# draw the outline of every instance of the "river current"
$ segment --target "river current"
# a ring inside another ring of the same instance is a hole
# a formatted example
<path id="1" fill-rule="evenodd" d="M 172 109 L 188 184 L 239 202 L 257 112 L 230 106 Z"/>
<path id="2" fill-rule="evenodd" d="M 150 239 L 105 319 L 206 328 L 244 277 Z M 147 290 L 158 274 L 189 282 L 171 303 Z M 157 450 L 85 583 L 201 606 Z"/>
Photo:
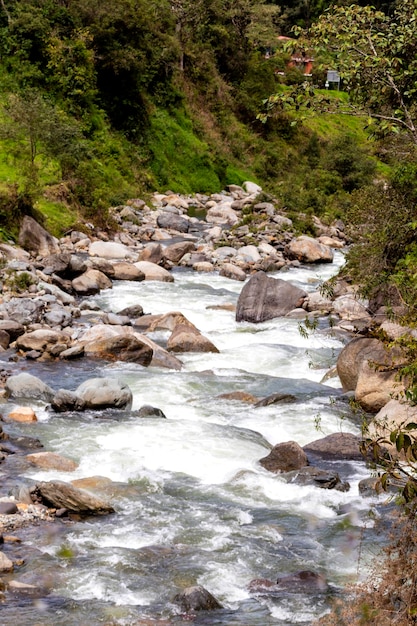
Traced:
<path id="1" fill-rule="evenodd" d="M 23 599 L 0 608 L 1 622 L 49 626 L 184 624 L 189 622 L 172 601 L 176 593 L 190 585 L 203 585 L 225 606 L 223 610 L 198 614 L 193 620 L 197 625 L 254 626 L 309 624 L 328 609 L 329 594 L 287 594 L 280 597 L 252 596 L 247 585 L 255 578 L 272 579 L 307 569 L 324 575 L 335 595 L 346 582 L 354 582 L 366 565 L 366 536 L 371 531 L 374 499 L 359 495 L 358 482 L 369 474 L 363 463 L 340 463 L 338 468 L 351 486 L 348 493 L 292 484 L 262 468 L 258 461 L 277 443 L 295 439 L 301 446 L 335 431 L 360 433 L 360 427 L 346 402 L 340 399 L 340 381 L 336 377 L 320 383 L 344 345 L 324 322 L 308 337 L 299 331 L 299 320 L 282 318 L 258 324 L 236 323 L 234 313 L 223 305 L 236 303 L 243 284 L 216 275 L 176 269 L 174 283 L 117 281 L 112 288 L 91 299 L 104 309 L 115 312 L 134 304 L 141 304 L 146 313 L 158 314 L 179 310 L 220 349 L 218 354 L 181 354 L 184 366 L 181 372 L 127 363 L 97 363 L 38 364 L 33 372 L 54 388 L 74 389 L 85 379 L 99 375 L 118 377 L 130 386 L 134 397 L 132 412 L 95 418 L 88 414 L 55 415 L 43 406 L 36 407 L 39 422 L 25 427 L 24 434 L 38 437 L 46 448 L 79 461 L 79 467 L 74 473 L 28 470 L 25 479 L 44 480 L 102 476 L 116 483 L 110 490 L 116 515 L 79 522 L 56 523 L 43 536 L 35 529 L 26 531 L 25 541 L 33 546 L 33 553 L 20 579 L 49 588 L 50 593 L 43 600 Z M 314 290 L 343 263 L 343 256 L 337 251 L 333 265 L 293 268 L 278 275 L 307 290 Z M 280 391 L 295 395 L 297 402 L 260 407 L 220 397 L 234 391 L 244 391 L 261 398 Z M 140 418 L 134 411 L 145 404 L 160 408 L 168 419 Z M 164 333 L 158 332 L 151 337 L 156 341 L 164 341 Z"/>

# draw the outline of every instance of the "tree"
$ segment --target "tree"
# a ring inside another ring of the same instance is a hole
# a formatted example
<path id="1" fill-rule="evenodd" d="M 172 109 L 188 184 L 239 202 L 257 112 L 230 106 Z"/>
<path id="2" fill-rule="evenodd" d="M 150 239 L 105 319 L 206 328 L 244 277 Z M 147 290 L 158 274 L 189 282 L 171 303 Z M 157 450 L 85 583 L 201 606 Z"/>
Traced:
<path id="1" fill-rule="evenodd" d="M 417 67 L 415 60 L 417 53 L 417 6 L 414 0 L 400 0 L 392 17 L 367 5 L 334 6 L 331 10 L 326 11 L 308 31 L 297 30 L 298 39 L 296 43 L 298 48 L 314 49 L 317 57 L 325 58 L 328 68 L 339 71 L 344 90 L 350 95 L 348 100 L 330 98 L 317 92 L 311 85 L 305 85 L 296 93 L 281 93 L 272 95 L 267 102 L 268 109 L 295 107 L 301 110 L 337 111 L 366 117 L 370 128 L 380 134 L 405 133 L 413 144 L 417 146 Z"/>

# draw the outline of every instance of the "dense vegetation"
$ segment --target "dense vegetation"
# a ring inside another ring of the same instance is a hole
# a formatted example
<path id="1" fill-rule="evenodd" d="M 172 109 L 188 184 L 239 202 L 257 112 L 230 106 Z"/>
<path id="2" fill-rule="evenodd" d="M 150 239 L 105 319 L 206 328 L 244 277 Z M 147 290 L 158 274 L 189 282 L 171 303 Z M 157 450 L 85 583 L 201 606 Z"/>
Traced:
<path id="1" fill-rule="evenodd" d="M 48 225 L 57 234 L 79 218 L 107 225 L 107 206 L 123 203 L 127 198 L 163 188 L 186 193 L 215 191 L 250 178 L 278 197 L 287 210 L 305 214 L 299 225 L 311 229 L 311 215 L 316 212 L 329 219 L 342 214 L 350 192 L 369 180 L 380 161 L 374 156 L 374 145 L 367 140 L 362 121 L 355 121 L 343 115 L 329 116 L 295 127 L 292 112 L 277 113 L 264 124 L 257 119 L 263 100 L 278 89 L 302 82 L 303 74 L 295 68 L 288 69 L 289 54 L 280 46 L 277 36 L 289 32 L 293 24 L 311 22 L 330 2 L 270 3 L 259 0 L 213 0 L 192 2 L 188 0 L 111 0 L 105 3 L 94 0 L 3 0 L 0 4 L 1 104 L 0 163 L 0 224 L 7 236 L 12 235 L 20 212 L 32 203 L 46 216 Z M 316 79 L 324 85 L 323 72 L 318 70 Z M 10 202 L 14 207 L 12 220 L 8 219 Z M 359 153 L 364 170 L 356 161 Z"/>

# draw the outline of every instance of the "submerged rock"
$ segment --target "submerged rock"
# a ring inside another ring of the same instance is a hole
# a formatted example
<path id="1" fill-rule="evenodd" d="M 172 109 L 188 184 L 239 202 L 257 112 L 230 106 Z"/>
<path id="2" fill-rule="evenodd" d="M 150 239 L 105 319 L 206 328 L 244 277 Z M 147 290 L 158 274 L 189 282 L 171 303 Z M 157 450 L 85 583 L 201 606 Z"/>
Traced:
<path id="1" fill-rule="evenodd" d="M 102 515 L 114 512 L 114 508 L 107 502 L 97 497 L 85 490 L 77 488 L 70 484 L 60 481 L 52 481 L 48 482 L 40 482 L 32 489 L 32 497 L 49 507 L 60 509 L 63 508 L 69 511 L 85 515 Z"/>
<path id="2" fill-rule="evenodd" d="M 187 612 L 194 611 L 204 611 L 224 608 L 222 606 L 212 594 L 203 587 L 199 585 L 196 586 L 188 587 L 174 597 L 173 601 L 181 606 L 182 610 Z"/>

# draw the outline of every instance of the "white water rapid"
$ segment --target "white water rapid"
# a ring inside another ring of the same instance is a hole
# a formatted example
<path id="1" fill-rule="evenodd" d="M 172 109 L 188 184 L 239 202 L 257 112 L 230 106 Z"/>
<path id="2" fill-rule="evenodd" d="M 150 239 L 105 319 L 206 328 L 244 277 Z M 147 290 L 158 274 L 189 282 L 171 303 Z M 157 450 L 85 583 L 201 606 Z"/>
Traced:
<path id="1" fill-rule="evenodd" d="M 295 439 L 301 446 L 332 432 L 361 432 L 346 403 L 336 399 L 341 385 L 336 377 L 323 384 L 319 383 L 333 364 L 343 344 L 324 327 L 307 338 L 299 332 L 299 321 L 282 317 L 260 324 L 236 323 L 233 311 L 213 307 L 236 302 L 243 284 L 214 275 L 177 269 L 174 283 L 146 282 L 120 282 L 93 299 L 103 308 L 114 312 L 139 303 L 147 314 L 180 311 L 220 349 L 218 354 L 182 354 L 183 371 L 141 367 L 130 363 L 102 364 L 99 374 L 121 378 L 132 388 L 135 410 L 146 404 L 160 408 L 168 419 L 142 418 L 127 413 L 119 418 L 93 418 L 87 414 L 71 415 L 71 419 L 40 410 L 38 425 L 28 426 L 27 433 L 40 438 L 45 447 L 81 463 L 74 473 L 32 470 L 26 475 L 34 480 L 71 479 L 100 475 L 118 483 L 113 488 L 115 515 L 65 525 L 65 535 L 58 531 L 40 542 L 32 540 L 42 555 L 37 566 L 41 580 L 47 576 L 54 600 L 28 606 L 19 624 L 95 625 L 189 624 L 172 602 L 174 595 L 189 585 L 203 584 L 219 601 L 225 609 L 196 615 L 194 624 L 254 626 L 309 624 L 329 607 L 327 594 L 306 595 L 288 594 L 278 598 L 251 595 L 247 587 L 253 578 L 271 579 L 308 569 L 323 575 L 333 590 L 357 577 L 360 542 L 372 500 L 358 495 L 358 481 L 370 474 L 362 463 L 344 463 L 351 488 L 346 492 L 292 484 L 262 468 L 258 461 L 277 443 Z M 342 264 L 343 256 L 336 252 L 334 264 L 307 268 L 294 268 L 278 275 L 307 290 L 314 290 Z M 297 402 L 260 407 L 221 398 L 221 394 L 241 390 L 262 398 L 279 391 L 296 395 Z M 47 380 L 55 388 L 72 388 L 98 372 L 68 367 L 64 379 Z M 161 340 L 164 335 L 156 333 L 152 339 Z"/>

